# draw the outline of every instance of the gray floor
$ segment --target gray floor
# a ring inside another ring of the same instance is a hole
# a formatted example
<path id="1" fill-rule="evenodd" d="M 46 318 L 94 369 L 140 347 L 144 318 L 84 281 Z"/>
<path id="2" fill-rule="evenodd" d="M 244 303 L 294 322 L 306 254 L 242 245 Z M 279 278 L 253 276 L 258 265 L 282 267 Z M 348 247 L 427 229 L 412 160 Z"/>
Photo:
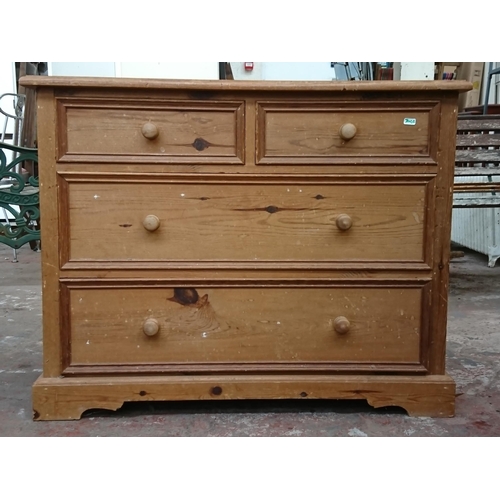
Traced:
<path id="1" fill-rule="evenodd" d="M 0 436 L 500 436 L 500 261 L 494 269 L 487 268 L 485 256 L 467 250 L 464 258 L 452 260 L 449 305 L 448 355 L 448 372 L 457 382 L 456 417 L 448 419 L 412 418 L 399 408 L 374 410 L 364 402 L 328 401 L 272 402 L 223 402 L 143 403 L 127 404 L 117 412 L 89 411 L 77 422 L 33 422 L 31 410 L 31 385 L 41 373 L 41 308 L 40 255 L 26 247 L 19 251 L 19 262 L 13 264 L 11 250 L 0 244 Z"/>

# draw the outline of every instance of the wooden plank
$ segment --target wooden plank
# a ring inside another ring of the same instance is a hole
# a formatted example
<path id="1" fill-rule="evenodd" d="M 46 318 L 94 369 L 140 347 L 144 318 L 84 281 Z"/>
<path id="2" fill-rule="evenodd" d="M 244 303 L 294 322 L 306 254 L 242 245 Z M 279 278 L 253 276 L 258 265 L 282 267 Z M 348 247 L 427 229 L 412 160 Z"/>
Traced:
<path id="1" fill-rule="evenodd" d="M 500 190 L 500 182 L 488 182 L 484 183 L 454 183 L 454 192 L 492 192 Z"/>
<path id="2" fill-rule="evenodd" d="M 21 84 L 27 87 L 37 87 L 46 86 L 55 87 L 110 88 L 186 89 L 201 90 L 255 90 L 264 91 L 268 90 L 289 91 L 331 91 L 335 92 L 358 91 L 374 92 L 413 91 L 445 91 L 462 92 L 472 90 L 472 83 L 463 81 L 348 81 L 317 82 L 307 81 L 302 82 L 294 81 L 282 81 L 278 82 L 268 81 L 194 80 L 120 78 L 67 77 L 27 76 L 21 80 Z"/>
<path id="3" fill-rule="evenodd" d="M 475 176 L 496 175 L 500 175 L 500 166 L 488 165 L 484 166 L 477 166 L 471 167 L 455 166 L 455 176 Z"/>
<path id="4" fill-rule="evenodd" d="M 39 150 L 40 180 L 40 210 L 43 215 L 43 223 L 41 228 L 42 252 L 42 275 L 43 337 L 43 374 L 48 377 L 56 377 L 60 375 L 62 369 L 61 362 L 61 351 L 60 338 L 63 327 L 59 313 L 60 302 L 59 287 L 59 241 L 61 240 L 58 211 L 59 207 L 57 177 L 55 165 L 56 149 L 54 129 L 54 124 L 56 123 L 55 102 L 52 89 L 48 88 L 39 90 L 37 94 L 37 107 L 40 114 L 38 124 L 40 145 Z"/>
<path id="5" fill-rule="evenodd" d="M 465 108 L 464 112 L 478 114 L 482 115 L 484 110 L 484 105 L 481 105 L 477 106 L 473 106 Z M 500 104 L 488 104 L 487 113 L 488 115 L 492 115 L 499 114 L 500 112 Z"/>
<path id="6" fill-rule="evenodd" d="M 489 207 L 491 208 L 500 207 L 500 196 L 493 196 L 493 195 L 489 198 L 480 197 L 476 198 L 455 198 L 453 202 L 453 208 L 478 208 Z"/>
<path id="7" fill-rule="evenodd" d="M 78 420 L 85 410 L 98 408 L 117 410 L 127 401 L 221 400 L 238 399 L 365 399 L 373 407 L 399 406 L 404 408 L 411 416 L 450 417 L 454 416 L 455 396 L 455 383 L 448 375 L 419 376 L 307 375 L 243 375 L 239 376 L 225 375 L 207 376 L 154 376 L 66 378 L 39 378 L 33 387 L 33 411 L 35 420 Z"/>
<path id="8" fill-rule="evenodd" d="M 457 147 L 498 147 L 500 143 L 500 134 L 482 133 L 481 132 L 500 131 L 500 115 L 488 115 L 486 116 L 470 116 L 466 118 L 459 118 L 457 126 L 458 131 L 457 138 Z M 463 150 L 457 149 L 455 160 L 455 176 L 500 175 L 500 149 L 473 149 Z M 493 194 L 500 189 L 500 182 L 487 182 L 471 183 L 456 183 L 453 187 L 454 193 L 492 193 L 491 196 L 466 197 L 454 196 L 453 203 L 453 208 L 500 207 L 500 197 Z M 481 133 L 467 134 L 460 134 L 465 131 L 475 131 Z M 475 165 L 470 167 L 464 166 L 468 163 Z"/>
<path id="9" fill-rule="evenodd" d="M 456 147 L 485 147 L 500 146 L 500 134 L 489 134 L 461 134 L 457 135 L 456 142 Z"/>
<path id="10" fill-rule="evenodd" d="M 500 114 L 490 114 L 486 116 L 481 114 L 477 115 L 477 114 L 463 116 L 462 118 L 461 114 L 462 116 L 461 112 L 458 117 L 458 121 L 466 120 L 468 119 L 477 121 L 486 120 L 484 119 L 489 120 L 494 119 L 492 120 L 497 120 L 500 118 Z M 483 109 L 483 106 L 481 106 L 481 109 Z"/>
<path id="11" fill-rule="evenodd" d="M 19 139 L 19 145 L 28 148 L 37 148 L 37 126 L 36 91 L 31 88 L 26 88 L 19 84 L 18 87 L 18 94 L 25 94 L 24 115 L 21 136 Z M 19 73 L 20 79 L 26 75 L 34 75 L 36 72 L 36 68 L 32 63 L 26 62 L 21 62 Z M 22 167 L 27 170 L 30 175 L 37 175 L 33 161 L 25 161 Z"/>
<path id="12" fill-rule="evenodd" d="M 481 115 L 475 116 L 471 115 L 465 119 L 461 118 L 458 120 L 457 129 L 459 131 L 465 131 L 472 130 L 470 131 L 481 130 L 500 130 L 500 115 L 487 115 L 486 117 Z"/>
<path id="13" fill-rule="evenodd" d="M 429 295 L 429 301 L 430 307 L 425 309 L 423 313 L 429 315 L 429 348 L 423 351 L 427 357 L 430 374 L 445 374 L 446 339 L 449 277 L 449 264 L 451 240 L 452 198 L 453 173 L 453 165 L 455 149 L 457 114 L 457 104 L 456 99 L 449 97 L 444 97 L 441 104 L 441 113 L 440 120 L 442 125 L 439 136 L 438 157 L 439 165 L 435 183 L 435 194 L 432 200 L 429 200 L 429 215 L 432 213 L 427 230 L 427 239 L 432 241 L 432 256 L 430 260 L 433 270 L 434 279 Z"/>
<path id="14" fill-rule="evenodd" d="M 485 150 L 481 151 L 475 150 L 456 150 L 455 162 L 480 163 L 484 162 L 491 163 L 493 162 L 500 163 L 500 150 Z"/>

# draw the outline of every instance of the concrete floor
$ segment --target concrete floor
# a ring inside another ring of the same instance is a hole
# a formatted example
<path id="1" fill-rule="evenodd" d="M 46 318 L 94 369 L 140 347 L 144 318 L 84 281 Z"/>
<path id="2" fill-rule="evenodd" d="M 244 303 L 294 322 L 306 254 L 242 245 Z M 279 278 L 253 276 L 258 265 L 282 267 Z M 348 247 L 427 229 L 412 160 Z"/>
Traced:
<path id="1" fill-rule="evenodd" d="M 11 250 L 0 244 L 0 436 L 326 436 L 500 436 L 500 261 L 494 269 L 487 268 L 485 256 L 466 250 L 465 257 L 452 261 L 450 295 L 447 368 L 457 385 L 456 417 L 448 419 L 412 418 L 398 408 L 374 410 L 364 401 L 277 401 L 141 403 L 129 403 L 117 412 L 101 411 L 87 411 L 81 420 L 66 422 L 33 422 L 31 408 L 31 386 L 41 372 L 42 359 L 40 255 L 26 247 L 19 251 L 19 263 L 13 263 Z"/>

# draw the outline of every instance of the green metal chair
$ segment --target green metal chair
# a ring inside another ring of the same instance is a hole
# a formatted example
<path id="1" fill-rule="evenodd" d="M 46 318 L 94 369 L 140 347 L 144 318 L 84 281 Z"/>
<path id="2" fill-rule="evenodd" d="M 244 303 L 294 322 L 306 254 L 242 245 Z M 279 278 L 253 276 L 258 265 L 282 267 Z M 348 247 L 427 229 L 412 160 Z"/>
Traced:
<path id="1" fill-rule="evenodd" d="M 12 248 L 14 252 L 29 242 L 32 249 L 38 249 L 40 245 L 40 220 L 39 197 L 39 186 L 38 177 L 31 176 L 27 180 L 19 168 L 25 161 L 32 161 L 35 167 L 38 163 L 37 149 L 19 147 L 0 142 L 0 242 Z M 7 160 L 6 151 L 11 151 L 13 158 L 9 163 Z M 13 258 L 16 262 L 16 252 Z"/>

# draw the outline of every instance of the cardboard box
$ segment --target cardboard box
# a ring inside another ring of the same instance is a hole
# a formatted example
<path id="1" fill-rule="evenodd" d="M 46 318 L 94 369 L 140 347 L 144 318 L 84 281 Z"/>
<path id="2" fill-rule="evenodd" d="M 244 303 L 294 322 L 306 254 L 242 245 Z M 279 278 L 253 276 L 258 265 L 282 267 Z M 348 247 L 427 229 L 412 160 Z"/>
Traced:
<path id="1" fill-rule="evenodd" d="M 459 111 L 462 111 L 466 108 L 474 106 L 478 106 L 480 102 L 480 98 L 484 68 L 484 62 L 464 62 L 458 67 L 456 80 L 467 80 L 473 84 L 473 89 L 468 92 L 460 94 L 458 106 Z"/>

